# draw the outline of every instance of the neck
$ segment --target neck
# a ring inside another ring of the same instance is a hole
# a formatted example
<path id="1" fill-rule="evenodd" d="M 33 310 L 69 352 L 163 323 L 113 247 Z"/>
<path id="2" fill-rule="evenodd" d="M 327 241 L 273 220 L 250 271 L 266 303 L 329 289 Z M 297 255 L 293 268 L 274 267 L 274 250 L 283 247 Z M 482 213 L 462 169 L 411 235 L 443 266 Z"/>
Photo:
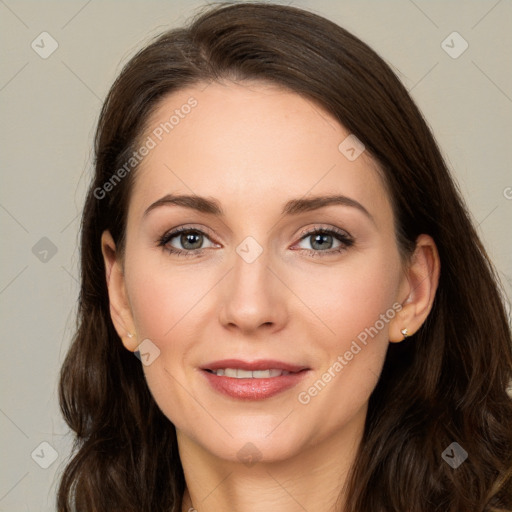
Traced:
<path id="1" fill-rule="evenodd" d="M 344 494 L 344 486 L 361 440 L 366 412 L 361 410 L 362 414 L 350 425 L 313 446 L 305 444 L 304 448 L 285 460 L 261 460 L 253 464 L 219 458 L 199 445 L 181 431 L 177 431 L 180 455 L 187 486 L 183 502 L 182 512 L 188 512 L 192 509 L 198 512 L 265 512 L 272 510 L 278 512 L 294 512 L 306 510 L 322 510 L 326 512 L 343 512 Z"/>

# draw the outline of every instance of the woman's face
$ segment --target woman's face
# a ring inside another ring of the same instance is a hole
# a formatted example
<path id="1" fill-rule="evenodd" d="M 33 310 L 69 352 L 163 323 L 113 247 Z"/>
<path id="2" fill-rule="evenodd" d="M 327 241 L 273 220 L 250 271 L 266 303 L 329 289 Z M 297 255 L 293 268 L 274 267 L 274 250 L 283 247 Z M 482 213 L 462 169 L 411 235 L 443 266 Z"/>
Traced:
<path id="1" fill-rule="evenodd" d="M 403 300 L 404 278 L 395 237 L 392 210 L 387 192 L 368 156 L 344 128 L 318 106 L 296 94 L 261 83 L 196 85 L 168 96 L 153 115 L 142 143 L 148 148 L 137 171 L 128 214 L 124 267 L 124 288 L 129 306 L 129 320 L 141 349 L 147 383 L 159 407 L 174 424 L 180 434 L 215 456 L 234 461 L 252 457 L 279 461 L 336 436 L 362 430 L 370 394 L 377 383 L 389 341 L 389 329 Z M 293 370 L 288 376 L 278 372 L 217 375 L 210 371 L 221 367 L 250 371 Z M 330 203 L 323 198 L 340 196 Z"/>

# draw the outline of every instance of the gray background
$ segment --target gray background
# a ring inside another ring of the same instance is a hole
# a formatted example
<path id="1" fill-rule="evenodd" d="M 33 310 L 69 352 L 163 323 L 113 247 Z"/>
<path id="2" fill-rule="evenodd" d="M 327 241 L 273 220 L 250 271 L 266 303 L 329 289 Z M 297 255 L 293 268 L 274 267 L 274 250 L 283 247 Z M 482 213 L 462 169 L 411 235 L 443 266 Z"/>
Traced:
<path id="1" fill-rule="evenodd" d="M 57 402 L 57 375 L 73 331 L 78 286 L 77 277 L 79 216 L 87 184 L 91 176 L 92 138 L 101 102 L 122 65 L 147 40 L 167 27 L 180 25 L 204 2 L 175 0 L 146 2 L 88 1 L 26 1 L 0 0 L 0 27 L 2 42 L 2 62 L 0 77 L 2 185 L 0 195 L 1 256 L 0 293 L 3 345 L 1 364 L 2 392 L 0 406 L 1 450 L 0 511 L 53 511 L 57 479 L 69 453 L 72 439 L 59 414 Z M 397 72 L 425 115 L 460 186 L 479 231 L 510 297 L 512 289 L 511 227 L 512 197 L 511 147 L 512 73 L 507 60 L 512 53 L 512 3 L 508 1 L 326 1 L 313 0 L 292 2 L 332 19 L 371 45 Z M 44 60 L 31 46 L 34 40 L 40 53 L 51 48 L 48 36 L 37 37 L 46 30 L 58 44 L 58 49 Z M 469 45 L 465 52 L 455 58 L 465 43 L 449 35 L 456 30 Z M 46 469 L 41 468 L 51 462 L 54 449 L 58 458 Z"/>

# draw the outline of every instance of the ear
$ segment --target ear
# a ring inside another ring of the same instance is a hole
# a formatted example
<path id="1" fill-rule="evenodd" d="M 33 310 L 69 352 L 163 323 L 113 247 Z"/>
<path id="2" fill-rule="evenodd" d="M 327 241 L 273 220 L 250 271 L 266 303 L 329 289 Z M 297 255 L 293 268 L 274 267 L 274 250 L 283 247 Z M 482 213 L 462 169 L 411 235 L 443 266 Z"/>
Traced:
<path id="1" fill-rule="evenodd" d="M 431 310 L 437 290 L 440 272 L 440 261 L 438 251 L 434 241 L 429 235 L 423 234 L 416 239 L 416 248 L 404 273 L 399 289 L 399 300 L 402 308 L 390 323 L 389 334 L 389 342 L 399 342 L 405 339 L 402 329 L 407 329 L 407 336 L 414 334 L 423 324 Z"/>
<path id="2" fill-rule="evenodd" d="M 116 251 L 116 245 L 109 231 L 102 232 L 101 243 L 101 247 L 105 265 L 106 275 L 106 281 L 108 290 L 110 306 L 110 314 L 115 328 L 125 347 L 132 352 L 136 350 L 138 345 L 136 333 L 134 331 L 134 325 L 130 305 L 127 297 L 122 263 L 119 256 Z"/>

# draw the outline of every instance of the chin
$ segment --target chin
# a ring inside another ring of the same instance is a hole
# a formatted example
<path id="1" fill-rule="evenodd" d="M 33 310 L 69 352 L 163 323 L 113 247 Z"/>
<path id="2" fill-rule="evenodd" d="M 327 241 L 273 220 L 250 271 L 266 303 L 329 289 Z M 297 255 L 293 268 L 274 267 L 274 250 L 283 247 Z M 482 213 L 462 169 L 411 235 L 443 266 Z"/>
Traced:
<path id="1" fill-rule="evenodd" d="M 199 437 L 204 439 L 198 439 L 206 450 L 218 458 L 237 463 L 243 463 L 250 466 L 257 462 L 278 462 L 292 458 L 304 449 L 305 436 L 290 429 L 290 424 L 285 425 L 286 421 L 279 425 L 282 420 L 276 421 L 275 417 L 268 421 L 255 421 L 253 416 L 251 424 L 242 426 L 233 424 L 225 424 L 225 428 L 233 437 L 224 432 L 219 436 L 204 438 L 204 434 Z"/>

